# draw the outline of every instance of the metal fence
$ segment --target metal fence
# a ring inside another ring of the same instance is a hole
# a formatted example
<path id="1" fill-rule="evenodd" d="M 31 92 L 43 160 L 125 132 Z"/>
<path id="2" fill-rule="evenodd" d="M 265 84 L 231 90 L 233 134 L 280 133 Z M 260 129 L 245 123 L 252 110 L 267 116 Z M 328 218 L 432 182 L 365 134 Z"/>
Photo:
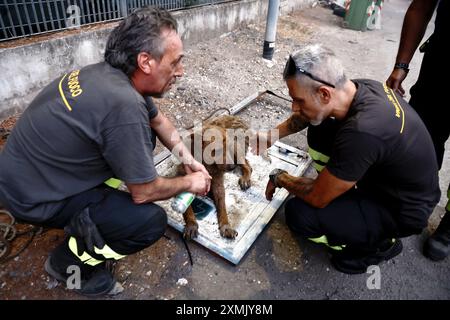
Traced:
<path id="1" fill-rule="evenodd" d="M 168 10 L 175 10 L 200 5 L 227 2 L 223 0 L 51 0 L 47 1 L 39 0 L 0 0 L 0 41 L 2 41 L 49 32 L 80 27 L 81 26 L 101 22 L 117 20 L 122 18 L 134 10 L 141 7 L 152 5 L 164 8 Z"/>

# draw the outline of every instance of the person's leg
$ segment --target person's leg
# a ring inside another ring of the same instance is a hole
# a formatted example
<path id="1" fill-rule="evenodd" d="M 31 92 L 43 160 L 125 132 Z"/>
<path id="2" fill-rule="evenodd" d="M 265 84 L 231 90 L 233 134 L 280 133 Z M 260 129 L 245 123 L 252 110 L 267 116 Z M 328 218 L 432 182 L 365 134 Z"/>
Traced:
<path id="1" fill-rule="evenodd" d="M 430 92 L 445 92 L 445 83 L 435 82 L 435 72 L 444 57 L 442 51 L 434 50 L 425 54 L 421 67 L 420 74 L 418 80 L 411 90 L 411 98 L 409 102 L 411 106 L 415 109 L 423 121 L 427 128 L 433 141 L 439 168 L 441 168 L 445 151 L 445 144 L 449 137 L 450 133 L 450 126 L 445 116 L 443 116 L 444 110 L 448 109 L 449 104 L 445 95 L 439 94 L 430 94 Z M 446 212 L 435 232 L 425 241 L 423 249 L 423 254 L 432 260 L 437 261 L 443 260 L 450 254 L 450 199 L 446 205 Z M 448 197 L 450 198 L 450 184 L 447 193 Z"/>
<path id="2" fill-rule="evenodd" d="M 448 201 L 445 209 L 446 209 L 444 216 L 440 222 L 437 228 L 433 234 L 425 241 L 423 249 L 423 254 L 430 259 L 436 261 L 440 261 L 445 259 L 450 253 L 450 189 L 450 184 L 447 193 Z"/>
<path id="3" fill-rule="evenodd" d="M 421 118 L 431 136 L 435 150 L 439 169 L 441 168 L 445 151 L 445 144 L 449 137 L 450 133 L 450 126 L 447 121 L 446 117 L 443 117 L 442 112 L 438 111 L 441 107 L 443 109 L 447 108 L 448 102 L 445 102 L 438 98 L 439 94 L 432 98 L 429 97 L 429 92 L 426 87 L 420 90 L 427 90 L 426 92 L 419 91 L 415 90 L 409 102 Z M 427 88 L 431 91 L 436 89 Z"/>
<path id="4" fill-rule="evenodd" d="M 391 258 L 400 253 L 402 248 L 399 239 L 393 243 L 392 239 L 397 233 L 397 228 L 388 209 L 368 198 L 355 190 L 352 190 L 336 199 L 326 207 L 321 209 L 311 207 L 299 198 L 292 198 L 285 205 L 286 223 L 292 231 L 317 243 L 322 243 L 328 246 L 332 255 L 331 261 L 337 270 L 347 273 L 365 273 L 368 266 Z"/>
<path id="5" fill-rule="evenodd" d="M 156 242 L 164 233 L 167 222 L 167 217 L 165 211 L 157 205 L 152 203 L 140 205 L 134 204 L 129 194 L 108 188 L 98 188 L 92 193 L 102 192 L 103 198 L 98 202 L 89 204 L 89 215 L 97 227 L 106 244 L 103 248 L 96 248 L 94 253 L 84 252 L 79 256 L 76 239 L 70 236 L 51 253 L 50 259 L 46 262 L 46 270 L 58 280 L 63 280 L 68 277 L 67 268 L 74 265 L 80 268 L 82 283 L 79 292 L 86 295 L 101 295 L 109 292 L 116 283 L 110 272 L 105 269 L 105 261 L 114 261 L 141 250 Z M 68 212 L 73 210 L 78 206 L 69 201 L 68 204 L 58 218 L 53 220 L 53 224 L 58 220 L 58 227 L 62 227 L 70 221 Z"/>

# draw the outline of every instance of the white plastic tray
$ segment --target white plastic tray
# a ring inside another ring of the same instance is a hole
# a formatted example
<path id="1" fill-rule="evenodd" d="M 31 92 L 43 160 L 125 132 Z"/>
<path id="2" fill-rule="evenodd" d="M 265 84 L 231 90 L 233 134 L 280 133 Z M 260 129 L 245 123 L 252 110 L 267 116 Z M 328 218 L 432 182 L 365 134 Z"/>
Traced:
<path id="1" fill-rule="evenodd" d="M 245 191 L 241 190 L 238 184 L 240 173 L 232 172 L 225 174 L 226 204 L 230 225 L 238 232 L 238 236 L 233 240 L 227 239 L 220 236 L 218 228 L 217 215 L 213 212 L 197 220 L 199 225 L 199 234 L 195 241 L 235 264 L 239 263 L 242 258 L 287 197 L 289 193 L 284 189 L 277 189 L 272 201 L 265 200 L 265 188 L 268 181 L 268 175 L 273 168 L 280 168 L 288 171 L 291 175 L 298 176 L 302 175 L 308 167 L 311 161 L 307 153 L 278 141 L 267 151 L 271 161 L 266 160 L 261 157 L 248 153 L 246 157 L 253 169 L 251 180 L 253 185 Z M 169 225 L 182 233 L 184 229 L 184 221 L 182 215 L 172 210 L 170 206 L 172 199 L 156 202 L 167 211 Z M 173 157 L 169 157 L 158 164 L 156 168 L 161 176 L 174 176 L 176 168 Z"/>

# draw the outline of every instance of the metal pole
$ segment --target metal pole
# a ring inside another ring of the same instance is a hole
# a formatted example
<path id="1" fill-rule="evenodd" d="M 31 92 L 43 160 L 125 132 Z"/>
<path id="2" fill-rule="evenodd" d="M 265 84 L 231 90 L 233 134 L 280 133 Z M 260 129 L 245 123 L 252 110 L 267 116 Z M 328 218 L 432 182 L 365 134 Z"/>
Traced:
<path id="1" fill-rule="evenodd" d="M 127 1 L 125 0 L 119 0 L 120 2 L 120 10 L 119 10 L 121 18 L 122 17 L 127 17 L 128 13 L 127 6 Z"/>
<path id="2" fill-rule="evenodd" d="M 280 0 L 269 0 L 269 4 L 268 9 L 266 26 L 265 39 L 263 49 L 263 58 L 270 60 L 272 60 L 273 55 L 275 46 L 275 42 L 277 26 L 277 22 L 279 13 Z"/>

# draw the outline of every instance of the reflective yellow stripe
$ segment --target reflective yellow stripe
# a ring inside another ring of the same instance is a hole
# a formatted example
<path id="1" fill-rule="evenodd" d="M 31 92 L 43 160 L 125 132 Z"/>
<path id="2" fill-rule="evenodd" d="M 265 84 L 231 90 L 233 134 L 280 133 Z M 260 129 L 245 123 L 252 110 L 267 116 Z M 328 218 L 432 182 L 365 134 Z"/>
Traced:
<path id="1" fill-rule="evenodd" d="M 69 240 L 69 247 L 73 254 L 77 257 L 84 263 L 93 266 L 103 262 L 102 260 L 98 260 L 94 258 L 86 252 L 84 252 L 80 257 L 78 254 L 76 239 L 72 236 Z M 95 254 L 96 253 L 102 255 L 107 259 L 113 259 L 118 260 L 123 258 L 127 256 L 121 255 L 112 250 L 109 246 L 105 244 L 105 246 L 101 249 L 94 247 Z"/>
<path id="2" fill-rule="evenodd" d="M 319 161 L 323 163 L 327 163 L 329 161 L 330 157 L 315 150 L 310 147 L 309 146 L 308 152 L 314 160 Z"/>
<path id="3" fill-rule="evenodd" d="M 65 105 L 69 111 L 72 111 L 72 109 L 67 100 L 62 89 L 62 82 L 65 78 L 67 75 L 66 73 L 61 80 L 60 80 L 58 88 L 59 88 L 59 91 L 62 99 Z"/>
<path id="4" fill-rule="evenodd" d="M 76 239 L 73 237 L 72 236 L 69 240 L 69 248 L 75 256 L 79 258 L 82 262 L 89 265 L 94 266 L 103 262 L 103 261 L 98 260 L 90 256 L 87 252 L 82 252 L 84 253 L 80 256 L 78 255 Z"/>
<path id="5" fill-rule="evenodd" d="M 343 250 L 344 247 L 345 249 L 345 245 L 337 246 L 331 246 L 328 244 L 328 240 L 326 236 L 324 234 L 323 236 L 316 238 L 309 238 L 309 240 L 319 244 L 324 244 L 330 248 L 338 251 Z"/>
<path id="6" fill-rule="evenodd" d="M 106 180 L 104 183 L 110 187 L 116 189 L 118 189 L 122 183 L 122 181 L 118 179 L 114 178 L 109 178 L 111 179 Z"/>
<path id="7" fill-rule="evenodd" d="M 321 172 L 325 166 L 319 164 L 314 161 L 313 163 L 313 167 L 319 172 Z"/>
<path id="8" fill-rule="evenodd" d="M 96 248 L 98 247 L 94 247 L 94 249 L 95 253 L 103 255 L 106 259 L 113 259 L 118 260 L 123 258 L 127 256 L 119 254 L 111 249 L 108 245 L 104 244 L 106 245 L 101 249 Z"/>

